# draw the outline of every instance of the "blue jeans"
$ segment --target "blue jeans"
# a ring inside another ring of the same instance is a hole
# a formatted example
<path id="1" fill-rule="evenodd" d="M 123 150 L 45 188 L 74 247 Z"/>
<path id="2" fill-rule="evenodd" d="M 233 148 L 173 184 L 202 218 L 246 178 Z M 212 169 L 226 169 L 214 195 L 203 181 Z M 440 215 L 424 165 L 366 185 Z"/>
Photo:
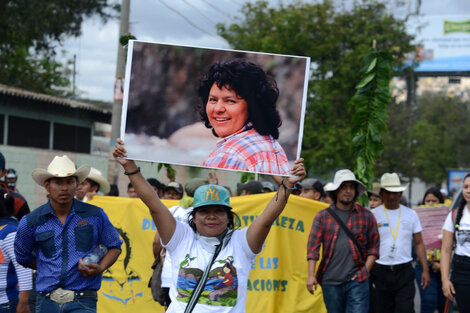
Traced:
<path id="1" fill-rule="evenodd" d="M 93 298 L 85 298 L 75 299 L 74 301 L 70 302 L 60 305 L 55 302 L 51 300 L 42 293 L 37 293 L 36 308 L 36 313 L 96 313 L 96 307 L 97 299 Z"/>
<path id="2" fill-rule="evenodd" d="M 369 311 L 369 280 L 367 279 L 359 283 L 357 280 L 350 281 L 339 285 L 322 285 L 323 296 L 325 305 L 328 313 L 363 313 Z"/>
<path id="3" fill-rule="evenodd" d="M 430 284 L 427 288 L 423 290 L 420 283 L 421 277 L 423 270 L 421 265 L 417 264 L 415 267 L 416 280 L 420 294 L 421 302 L 421 313 L 434 313 L 435 309 L 440 313 L 444 312 L 445 302 L 445 297 L 442 291 L 442 284 L 440 272 L 436 272 L 430 269 Z"/>
<path id="4" fill-rule="evenodd" d="M 18 298 L 17 298 L 3 304 L 0 304 L 0 313 L 16 313 L 16 310 L 18 302 Z"/>

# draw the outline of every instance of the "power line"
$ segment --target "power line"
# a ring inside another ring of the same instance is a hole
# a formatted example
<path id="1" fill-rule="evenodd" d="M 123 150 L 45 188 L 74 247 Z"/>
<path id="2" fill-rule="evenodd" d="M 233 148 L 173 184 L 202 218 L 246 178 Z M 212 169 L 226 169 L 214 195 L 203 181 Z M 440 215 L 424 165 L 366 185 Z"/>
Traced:
<path id="1" fill-rule="evenodd" d="M 223 11 L 224 10 L 221 10 L 217 7 L 213 5 L 209 2 L 206 0 L 201 0 L 212 8 L 220 13 L 224 14 L 225 15 L 231 16 L 232 15 L 228 13 Z"/>
<path id="2" fill-rule="evenodd" d="M 175 9 L 171 7 L 166 3 L 162 0 L 159 0 L 159 2 L 163 4 L 166 7 L 181 17 L 188 23 L 195 28 L 204 33 L 214 37 L 217 35 L 212 34 L 201 28 L 197 25 L 195 24 L 189 19 L 181 13 Z"/>
<path id="3" fill-rule="evenodd" d="M 199 9 L 199 8 L 195 6 L 186 0 L 183 0 L 183 2 L 187 4 L 187 5 L 191 7 L 198 12 L 205 18 L 211 22 L 212 24 L 216 24 L 218 22 L 216 22 L 206 15 L 200 10 Z"/>

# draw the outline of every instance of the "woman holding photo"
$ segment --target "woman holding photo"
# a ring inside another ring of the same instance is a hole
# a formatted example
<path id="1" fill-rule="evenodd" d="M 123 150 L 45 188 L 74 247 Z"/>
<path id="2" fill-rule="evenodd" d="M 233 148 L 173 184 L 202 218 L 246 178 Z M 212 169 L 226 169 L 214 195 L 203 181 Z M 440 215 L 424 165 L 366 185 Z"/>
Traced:
<path id="1" fill-rule="evenodd" d="M 225 188 L 217 185 L 204 185 L 197 188 L 194 194 L 193 210 L 187 224 L 175 220 L 171 213 L 161 201 L 158 195 L 141 174 L 134 161 L 122 159 L 128 155 L 122 140 L 118 139 L 113 155 L 124 169 L 141 200 L 146 204 L 161 237 L 161 241 L 171 256 L 171 270 L 172 284 L 170 288 L 171 304 L 166 312 L 191 312 L 187 307 L 193 306 L 192 312 L 211 312 L 224 313 L 245 312 L 248 277 L 254 259 L 261 250 L 273 222 L 282 212 L 294 185 L 306 175 L 303 165 L 303 159 L 296 160 L 289 177 L 284 178 L 279 189 L 263 211 L 248 228 L 233 230 L 235 220 L 235 216 L 230 205 L 229 193 Z"/>
<path id="2" fill-rule="evenodd" d="M 201 82 L 198 92 L 202 102 L 200 109 L 200 115 L 206 127 L 211 128 L 214 135 L 221 138 L 216 147 L 201 165 L 204 166 L 281 175 L 289 175 L 289 169 L 287 157 L 278 140 L 281 121 L 276 105 L 279 94 L 276 82 L 268 77 L 264 71 L 257 65 L 244 59 L 235 59 L 215 63 Z"/>

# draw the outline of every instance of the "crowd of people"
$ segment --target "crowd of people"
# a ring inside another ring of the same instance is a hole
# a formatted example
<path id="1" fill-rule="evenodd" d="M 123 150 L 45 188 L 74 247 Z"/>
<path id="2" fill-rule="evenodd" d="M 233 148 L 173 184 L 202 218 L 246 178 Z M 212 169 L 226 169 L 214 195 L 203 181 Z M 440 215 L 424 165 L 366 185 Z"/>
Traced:
<path id="1" fill-rule="evenodd" d="M 422 301 L 421 312 L 443 311 L 455 294 L 460 313 L 470 312 L 470 300 L 464 296 L 470 291 L 470 218 L 467 203 L 470 198 L 470 177 L 465 177 L 462 202 L 457 210 L 449 214 L 444 224 L 440 257 L 429 258 L 423 241 L 421 224 L 417 213 L 404 204 L 403 193 L 407 188 L 396 173 L 384 173 L 370 191 L 347 169 L 339 170 L 332 181 L 324 186 L 320 181 L 306 176 L 302 159 L 295 160 L 291 169 L 286 154 L 278 141 L 282 122 L 276 104 L 279 94 L 276 81 L 258 65 L 245 59 L 234 59 L 214 63 L 200 82 L 198 93 L 202 101 L 199 110 L 201 120 L 219 140 L 216 147 L 203 162 L 201 166 L 277 175 L 267 182 L 254 180 L 237 184 L 237 197 L 273 191 L 273 197 L 262 213 L 246 229 L 234 229 L 236 216 L 230 204 L 231 191 L 229 187 L 219 185 L 216 176 L 188 181 L 184 187 L 180 182 L 172 181 L 165 185 L 154 178 L 145 179 L 134 161 L 128 160 L 124 142 L 118 138 L 113 154 L 129 179 L 127 194 L 129 198 L 140 198 L 147 206 L 157 229 L 153 244 L 156 260 L 165 254 L 160 285 L 165 292 L 163 302 L 169 312 L 244 312 L 248 277 L 252 262 L 261 250 L 272 224 L 282 212 L 291 194 L 315 201 L 328 203 L 328 208 L 319 212 L 313 220 L 307 247 L 308 277 L 306 286 L 313 295 L 321 284 L 327 312 L 414 312 L 415 279 L 418 283 Z M 5 159 L 0 152 L 0 177 L 6 177 L 0 184 L 0 259 L 0 312 L 28 312 L 31 305 L 38 312 L 94 312 L 103 272 L 115 262 L 120 254 L 123 241 L 103 210 L 88 203 L 97 194 L 119 196 L 117 185 L 110 185 L 98 169 L 85 165 L 78 168 L 67 156 L 56 156 L 46 169 L 36 168 L 32 173 L 33 180 L 46 190 L 48 199 L 45 204 L 31 211 L 25 199 L 18 192 L 16 170 L 6 168 Z M 423 204 L 442 203 L 442 195 L 433 188 L 423 196 Z M 167 209 L 160 199 L 179 200 L 179 205 Z M 357 200 L 367 192 L 369 200 L 369 208 L 362 207 Z M 28 294 L 34 280 L 34 293 Z"/>
<path id="2" fill-rule="evenodd" d="M 384 173 L 370 191 L 347 169 L 336 172 L 333 181 L 325 185 L 313 178 L 302 179 L 306 176 L 302 159 L 296 161 L 290 176 L 284 178 L 273 176 L 271 181 L 251 181 L 237 184 L 236 196 L 276 192 L 262 214 L 247 229 L 234 229 L 236 216 L 230 205 L 231 189 L 218 184 L 216 176 L 212 173 L 208 177 L 190 179 L 184 184 L 172 181 L 165 185 L 154 178 L 145 179 L 134 162 L 123 158 L 127 153 L 120 139 L 113 154 L 129 178 L 128 196 L 143 199 L 158 229 L 153 244 L 154 257 L 165 255 L 160 285 L 165 292 L 164 304 L 169 312 L 181 312 L 191 305 L 195 312 L 243 312 L 246 298 L 246 287 L 251 263 L 260 251 L 273 221 L 281 214 L 290 194 L 327 203 L 329 207 L 319 212 L 314 218 L 308 239 L 307 254 L 308 269 L 307 290 L 314 295 L 320 285 L 327 312 L 414 312 L 415 280 L 418 285 L 421 302 L 421 312 L 446 312 L 455 298 L 459 312 L 470 312 L 470 303 L 466 296 L 470 286 L 470 214 L 467 203 L 470 199 L 470 173 L 463 181 L 462 201 L 457 209 L 449 213 L 442 229 L 442 250 L 431 255 L 424 245 L 420 220 L 415 211 L 402 204 L 402 194 L 408 188 L 396 173 Z M 96 194 L 117 195 L 99 170 L 88 166 L 77 167 L 67 156 L 55 157 L 46 169 L 34 169 L 32 179 L 47 191 L 47 202 L 31 212 L 25 199 L 18 192 L 16 170 L 6 168 L 5 157 L 0 153 L 0 175 L 6 179 L 0 183 L 0 249 L 2 253 L 0 265 L 0 312 L 65 312 L 96 312 L 97 291 L 101 284 L 101 274 L 114 263 L 120 254 L 121 238 L 103 210 L 87 203 Z M 442 205 L 444 198 L 439 188 L 432 187 L 425 192 L 421 204 L 425 206 Z M 216 261 L 223 264 L 224 278 L 215 281 L 210 274 L 211 265 Z M 100 247 L 106 247 L 95 263 L 86 263 L 82 260 Z M 192 286 L 184 273 L 199 268 L 198 284 Z M 181 200 L 178 205 L 167 209 L 159 199 Z M 369 208 L 362 207 L 357 200 L 365 193 L 369 200 Z M 190 269 L 182 268 L 182 260 L 189 257 L 192 261 Z M 233 298 L 233 305 L 226 306 L 227 298 Z M 202 293 L 208 287 L 214 292 Z"/>

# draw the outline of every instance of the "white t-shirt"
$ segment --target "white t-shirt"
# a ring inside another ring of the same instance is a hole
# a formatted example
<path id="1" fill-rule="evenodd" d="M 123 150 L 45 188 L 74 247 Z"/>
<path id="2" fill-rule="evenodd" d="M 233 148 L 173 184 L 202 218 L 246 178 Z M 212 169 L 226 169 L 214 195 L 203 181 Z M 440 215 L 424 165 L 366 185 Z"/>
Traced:
<path id="1" fill-rule="evenodd" d="M 215 312 L 220 313 L 245 312 L 245 306 L 247 290 L 247 283 L 250 270 L 256 254 L 252 252 L 247 240 L 247 228 L 234 231 L 228 244 L 221 251 L 213 264 L 203 291 L 193 312 Z M 177 221 L 175 232 L 166 247 L 172 256 L 172 275 L 173 281 L 170 290 L 171 303 L 166 313 L 183 312 L 199 279 L 202 275 L 207 265 L 212 260 L 216 238 L 203 237 L 193 231 L 189 225 Z"/>
<path id="2" fill-rule="evenodd" d="M 470 257 L 470 214 L 467 205 L 466 205 L 461 219 L 459 225 L 459 230 L 456 235 L 456 242 L 457 240 L 455 252 L 458 255 Z M 443 225 L 443 229 L 452 233 L 454 232 L 454 227 L 453 223 L 452 212 L 450 212 L 447 217 Z M 453 214 L 457 214 L 457 210 L 456 212 Z"/>
<path id="3" fill-rule="evenodd" d="M 161 286 L 163 287 L 170 288 L 172 284 L 171 267 L 171 257 L 169 252 L 167 251 L 165 257 L 161 275 Z M 181 222 L 187 224 L 188 218 L 193 209 L 192 206 L 186 209 L 178 205 L 179 206 L 174 206 L 168 209 L 176 220 Z"/>
<path id="4" fill-rule="evenodd" d="M 405 263 L 412 261 L 411 251 L 412 247 L 413 235 L 422 231 L 422 228 L 418 216 L 415 211 L 401 204 L 399 209 L 391 210 L 387 210 L 387 212 L 390 222 L 388 221 L 383 204 L 371 211 L 374 215 L 377 222 L 380 238 L 380 243 L 379 258 L 376 262 L 383 265 L 393 265 Z M 396 236 L 395 247 L 391 228 L 394 234 L 396 234 L 399 214 L 400 214 L 400 220 L 397 237 Z"/>

